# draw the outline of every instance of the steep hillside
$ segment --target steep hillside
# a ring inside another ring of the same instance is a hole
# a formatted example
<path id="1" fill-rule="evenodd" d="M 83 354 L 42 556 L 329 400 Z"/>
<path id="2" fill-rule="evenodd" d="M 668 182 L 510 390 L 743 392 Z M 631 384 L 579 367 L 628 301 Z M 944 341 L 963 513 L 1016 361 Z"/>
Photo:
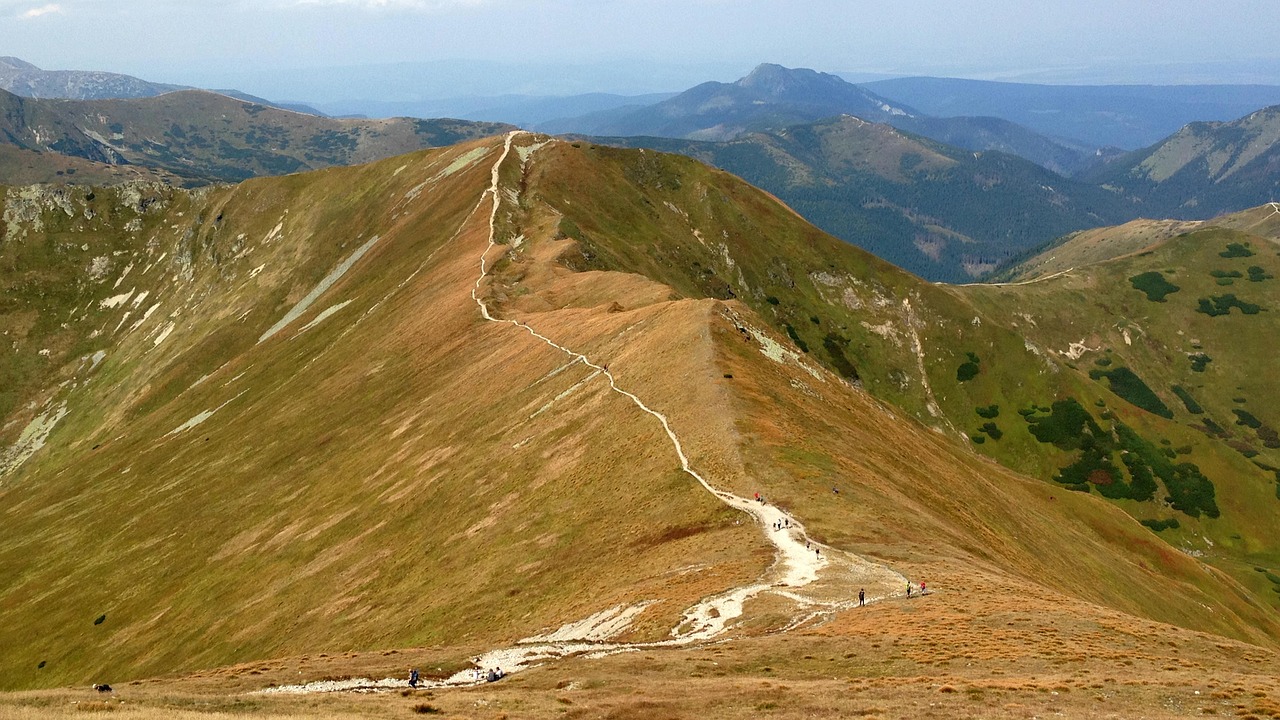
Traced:
<path id="1" fill-rule="evenodd" d="M 904 133 L 891 127 L 845 117 L 768 132 L 755 133 L 724 143 L 665 140 L 657 138 L 607 138 L 598 141 L 634 147 L 647 147 L 692 156 L 736 174 L 774 194 L 819 227 L 923 277 L 941 281 L 961 281 L 982 275 L 1010 256 L 1076 229 L 1123 220 L 1121 204 L 1104 191 L 1067 180 L 1019 158 L 999 153 L 971 153 Z"/>
<path id="2" fill-rule="evenodd" d="M 955 290 L 985 314 L 1016 306 L 1019 329 L 1037 347 L 1055 349 L 1078 375 L 1090 378 L 1097 388 L 1074 406 L 1020 405 L 1012 426 L 1030 431 L 1037 441 L 1065 450 L 1056 480 L 1068 486 L 1112 497 L 1185 551 L 1204 556 L 1247 582 L 1254 567 L 1272 568 L 1280 559 L 1273 533 L 1258 530 L 1274 522 L 1280 503 L 1280 438 L 1276 438 L 1276 399 L 1280 394 L 1280 378 L 1264 370 L 1268 349 L 1280 333 L 1273 311 L 1278 299 L 1275 277 L 1280 274 L 1276 239 L 1205 224 L 1202 229 L 1148 241 L 1141 251 L 1005 286 L 968 286 Z M 997 457 L 1026 452 L 1007 447 L 1007 436 L 990 451 Z M 1257 576 L 1255 585 L 1266 589 L 1268 581 Z M 1152 483 L 1162 477 L 1163 491 Z"/>
<path id="3" fill-rule="evenodd" d="M 441 119 L 340 120 L 281 110 L 203 91 L 181 91 L 144 99 L 84 101 L 26 99 L 0 91 L 0 141 L 28 150 L 51 152 L 107 164 L 134 164 L 158 169 L 186 178 L 189 183 L 238 180 L 369 161 L 421 148 L 447 145 L 509 129 L 505 125 Z"/>
<path id="4" fill-rule="evenodd" d="M 1275 200 L 1280 196 L 1280 105 L 1264 108 L 1232 122 L 1194 122 L 1152 147 L 1127 155 L 1086 177 L 1133 204 L 1145 215 L 1186 219 L 1206 219 L 1222 213 L 1239 211 Z"/>
<path id="5" fill-rule="evenodd" d="M 133 181 L 150 181 L 179 184 L 185 179 L 160 169 L 134 165 L 108 164 L 48 151 L 29 150 L 12 145 L 0 144 L 0 176 L 15 184 L 21 185 L 39 183 L 71 183 L 93 185 L 107 185 Z"/>
<path id="6" fill-rule="evenodd" d="M 978 299 L 921 281 L 808 225 L 763 191 L 685 157 L 516 134 L 374 163 L 192 191 L 132 185 L 100 190 L 9 189 L 4 199 L 0 321 L 4 337 L 0 519 L 0 681 L 5 688 L 84 684 L 253 662 L 212 677 L 234 692 L 350 674 L 403 667 L 406 647 L 440 680 L 496 647 L 505 668 L 572 654 L 643 664 L 617 687 L 724 670 L 731 679 L 848 675 L 865 666 L 846 649 L 901 603 L 906 579 L 926 579 L 942 602 L 921 609 L 973 643 L 998 627 L 1016 658 L 1070 662 L 1074 650 L 1038 645 L 1024 612 L 1032 602 L 1100 646 L 1139 637 L 1137 653 L 1090 657 L 1111 671 L 1164 655 L 1150 637 L 1204 649 L 1209 667 L 1265 674 L 1275 663 L 1278 597 L 1252 569 L 1227 574 L 1164 543 L 1112 502 L 1006 470 L 968 449 L 975 398 L 1102 398 L 1107 390 L 1030 344 L 1001 307 L 974 321 Z M 876 664 L 919 692 L 935 692 L 930 661 L 964 664 L 988 679 L 1003 668 L 995 647 L 969 646 L 966 656 Z M 1240 481 L 1219 483 L 1222 523 L 1262 548 L 1272 519 Z M 899 618 L 909 645 L 937 645 L 932 623 Z M 1030 448 L 1023 432 L 1003 418 L 1009 446 Z M 1220 443 L 1206 439 L 1193 457 L 1207 463 Z M 957 363 L 980 364 L 973 378 L 955 380 Z M 486 717 L 512 709 L 469 705 Z M 861 587 L 874 607 L 854 608 Z"/>

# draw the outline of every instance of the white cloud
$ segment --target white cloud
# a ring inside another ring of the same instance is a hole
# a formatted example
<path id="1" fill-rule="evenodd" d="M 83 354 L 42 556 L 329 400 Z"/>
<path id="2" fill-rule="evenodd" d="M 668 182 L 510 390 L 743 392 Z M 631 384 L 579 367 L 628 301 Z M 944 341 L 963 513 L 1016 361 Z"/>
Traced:
<path id="1" fill-rule="evenodd" d="M 60 4 L 50 4 L 31 8 L 19 13 L 18 17 L 24 19 L 32 19 L 51 14 L 62 14 L 65 12 Z"/>

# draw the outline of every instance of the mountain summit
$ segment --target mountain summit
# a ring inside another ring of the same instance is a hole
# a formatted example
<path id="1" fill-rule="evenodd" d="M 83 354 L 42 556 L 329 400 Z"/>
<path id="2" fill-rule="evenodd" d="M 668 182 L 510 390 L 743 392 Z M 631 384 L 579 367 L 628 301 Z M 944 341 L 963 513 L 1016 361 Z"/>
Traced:
<path id="1" fill-rule="evenodd" d="M 915 113 L 911 109 L 891 102 L 836 76 L 807 69 L 793 69 L 774 64 L 761 64 L 746 76 L 732 83 L 705 82 L 656 105 L 634 108 L 593 120 L 589 132 L 598 135 L 629 136 L 641 135 L 712 140 L 731 139 L 749 131 L 781 127 L 846 114 L 881 123 L 892 117 L 906 117 Z"/>

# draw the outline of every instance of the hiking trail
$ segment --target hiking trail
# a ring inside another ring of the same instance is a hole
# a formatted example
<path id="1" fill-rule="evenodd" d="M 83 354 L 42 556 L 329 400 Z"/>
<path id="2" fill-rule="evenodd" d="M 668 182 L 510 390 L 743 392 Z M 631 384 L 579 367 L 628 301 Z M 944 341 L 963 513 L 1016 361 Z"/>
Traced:
<path id="1" fill-rule="evenodd" d="M 476 209 L 491 195 L 488 242 L 479 259 L 480 273 L 470 292 L 485 321 L 512 325 L 571 358 L 566 367 L 579 362 L 607 380 L 612 391 L 629 399 L 636 407 L 660 423 L 680 463 L 681 469 L 720 501 L 754 518 L 775 550 L 775 560 L 757 582 L 708 597 L 684 611 L 681 621 L 670 632 L 670 639 L 644 643 L 610 643 L 609 638 L 619 635 L 652 601 L 619 606 L 476 657 L 474 666 L 443 680 L 423 680 L 417 687 L 430 688 L 469 686 L 484 683 L 483 671 L 500 667 L 506 675 L 572 654 L 595 658 L 620 652 L 687 645 L 718 638 L 730 629 L 730 623 L 743 615 L 745 603 L 767 592 L 788 599 L 798 609 L 782 633 L 856 606 L 858 587 L 903 587 L 908 580 L 897 572 L 848 552 L 810 540 L 802 523 L 778 507 L 717 489 L 692 467 L 683 446 L 667 417 L 649 406 L 639 396 L 619 386 L 612 372 L 582 353 L 559 344 L 522 321 L 495 316 L 481 296 L 480 289 L 489 275 L 488 255 L 496 245 L 496 222 L 501 203 L 500 170 L 521 130 L 505 136 L 502 153 L 491 171 L 491 180 Z M 297 693 L 392 690 L 408 687 L 405 678 L 334 680 L 267 688 L 260 693 Z M 803 591 L 821 581 L 838 584 L 838 589 L 824 588 L 807 594 Z M 522 162 L 527 163 L 542 143 L 527 152 L 519 149 Z M 896 591 L 888 595 L 867 595 L 867 604 L 897 595 Z"/>

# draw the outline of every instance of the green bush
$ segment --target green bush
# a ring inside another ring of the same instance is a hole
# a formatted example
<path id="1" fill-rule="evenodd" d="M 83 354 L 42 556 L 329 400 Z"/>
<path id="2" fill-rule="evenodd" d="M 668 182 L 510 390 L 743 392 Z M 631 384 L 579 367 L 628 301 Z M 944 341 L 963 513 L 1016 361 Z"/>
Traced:
<path id="1" fill-rule="evenodd" d="M 807 354 L 809 353 L 809 348 L 807 344 L 797 333 L 794 327 L 789 323 L 784 323 L 784 327 L 788 335 L 798 349 Z"/>
<path id="2" fill-rule="evenodd" d="M 993 440 L 999 440 L 1002 438 L 1003 434 L 999 427 L 993 422 L 987 422 L 982 425 L 980 429 L 989 436 Z"/>
<path id="3" fill-rule="evenodd" d="M 1198 517 L 1202 514 L 1212 517 L 1218 517 L 1220 513 L 1216 504 L 1215 489 L 1211 481 L 1202 474 L 1198 466 L 1189 462 L 1175 464 L 1161 453 L 1156 445 L 1147 441 L 1123 423 L 1116 423 L 1115 430 L 1121 448 L 1128 451 L 1125 460 L 1131 471 L 1139 462 L 1146 465 L 1154 476 L 1162 481 L 1169 493 L 1169 501 L 1175 509 L 1193 517 Z"/>
<path id="4" fill-rule="evenodd" d="M 1165 297 L 1180 290 L 1178 286 L 1174 285 L 1166 280 L 1161 272 L 1151 271 L 1128 278 L 1134 288 L 1146 294 L 1148 300 L 1158 302 L 1165 302 Z"/>
<path id="5" fill-rule="evenodd" d="M 986 436 L 979 434 L 971 435 L 970 438 L 971 441 L 976 444 L 984 444 L 986 440 Z"/>
<path id="6" fill-rule="evenodd" d="M 1100 436 L 1104 433 L 1086 410 L 1074 397 L 1054 402 L 1048 417 L 1023 416 L 1030 423 L 1029 431 L 1039 442 L 1052 444 L 1060 449 L 1067 450 L 1081 449 L 1088 441 L 1084 439 Z"/>
<path id="7" fill-rule="evenodd" d="M 1233 413 L 1238 417 L 1236 424 L 1246 426 L 1255 429 L 1262 427 L 1262 422 L 1250 413 L 1242 409 L 1233 409 Z"/>
<path id="8" fill-rule="evenodd" d="M 1129 368 L 1121 366 L 1111 370 L 1094 369 L 1089 374 L 1095 381 L 1104 377 L 1108 379 L 1111 391 L 1123 399 L 1140 408 L 1157 415 L 1167 418 L 1173 418 L 1173 413 L 1153 391 L 1134 373 Z"/>
<path id="9" fill-rule="evenodd" d="M 104 614 L 94 620 L 94 625 L 100 625 L 104 623 L 106 619 L 106 615 Z"/>
<path id="10" fill-rule="evenodd" d="M 1249 243 L 1229 243 L 1224 251 L 1218 254 L 1220 257 L 1227 258 L 1249 257 L 1255 254 L 1249 247 Z"/>
<path id="11" fill-rule="evenodd" d="M 1239 308 L 1242 314 L 1251 315 L 1259 313 L 1262 309 L 1259 305 L 1242 301 L 1233 294 L 1225 294 L 1220 296 L 1214 296 L 1199 299 L 1197 311 L 1212 317 L 1229 315 L 1232 308 Z"/>
<path id="12" fill-rule="evenodd" d="M 1168 529 L 1176 529 L 1180 527 L 1179 521 L 1175 518 L 1170 518 L 1165 520 L 1154 520 L 1150 519 L 1140 521 L 1142 525 L 1146 526 L 1156 532 L 1159 532 Z"/>
<path id="13" fill-rule="evenodd" d="M 993 404 L 986 407 L 979 407 L 975 409 L 977 415 L 985 419 L 993 419 L 999 416 L 999 404 Z"/>
<path id="14" fill-rule="evenodd" d="M 1208 363 L 1212 362 L 1212 358 L 1206 354 L 1202 353 L 1188 355 L 1191 362 L 1191 370 L 1194 372 L 1204 372 Z"/>
<path id="15" fill-rule="evenodd" d="M 1227 271 L 1223 270 L 1214 270 L 1209 273 L 1210 275 L 1216 278 L 1242 278 L 1244 274 L 1239 271 L 1235 270 Z"/>
<path id="16" fill-rule="evenodd" d="M 1248 268 L 1248 278 L 1250 282 L 1261 282 L 1270 279 L 1274 279 L 1274 275 L 1268 274 L 1261 266 L 1252 266 Z"/>
<path id="17" fill-rule="evenodd" d="M 978 356 L 971 352 L 966 353 L 968 360 L 960 365 L 957 369 L 956 377 L 958 382 L 965 382 L 970 380 L 977 376 L 980 370 L 979 366 L 980 360 Z"/>
<path id="18" fill-rule="evenodd" d="M 1171 389 L 1176 396 L 1181 400 L 1189 413 L 1194 414 L 1203 414 L 1204 410 L 1190 394 L 1189 392 L 1179 385 L 1173 385 Z"/>
<path id="19" fill-rule="evenodd" d="M 845 351 L 849 344 L 849 340 L 836 333 L 828 333 L 823 340 L 823 345 L 829 356 L 833 367 L 845 378 L 850 381 L 855 382 L 859 380 L 859 375 L 854 365 L 848 358 Z"/>

